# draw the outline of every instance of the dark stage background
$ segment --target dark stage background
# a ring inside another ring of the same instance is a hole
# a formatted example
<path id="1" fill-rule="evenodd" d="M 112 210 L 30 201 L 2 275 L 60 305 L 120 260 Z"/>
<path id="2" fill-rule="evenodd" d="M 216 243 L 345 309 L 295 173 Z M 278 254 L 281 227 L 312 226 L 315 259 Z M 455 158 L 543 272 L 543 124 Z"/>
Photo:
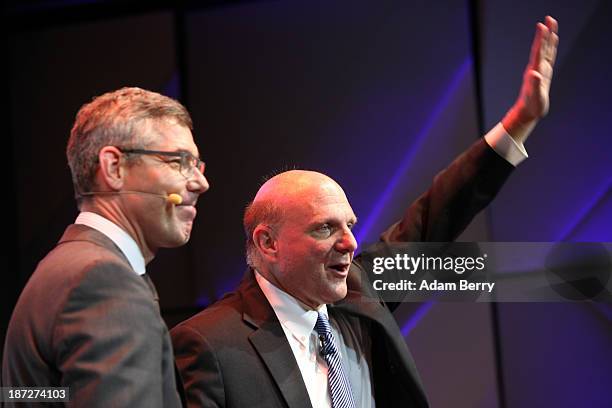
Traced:
<path id="1" fill-rule="evenodd" d="M 71 124 L 79 107 L 96 95 L 124 86 L 139 86 L 181 99 L 193 115 L 196 137 L 212 188 L 202 196 L 191 242 L 183 248 L 161 251 L 149 268 L 160 294 L 162 311 L 169 328 L 217 299 L 236 285 L 244 270 L 241 212 L 266 174 L 294 166 L 319 170 L 333 176 L 344 188 L 360 221 L 356 232 L 361 245 L 372 242 L 431 181 L 450 160 L 500 120 L 517 96 L 536 23 L 549 13 L 559 20 L 561 43 L 553 82 L 551 111 L 526 144 L 530 158 L 519 167 L 490 208 L 477 218 L 461 240 L 486 241 L 612 241 L 612 143 L 609 129 L 612 110 L 612 53 L 609 30 L 612 8 L 609 1 L 343 1 L 53 1 L 7 1 L 3 21 L 8 82 L 3 83 L 9 105 L 4 112 L 4 164 L 9 196 L 5 213 L 7 252 L 2 288 L 2 338 L 18 294 L 41 257 L 50 250 L 77 213 L 64 151 Z M 612 313 L 610 306 L 587 303 L 495 304 L 430 303 L 402 305 L 395 315 L 414 355 L 433 407 L 602 407 L 610 405 L 612 376 Z"/>

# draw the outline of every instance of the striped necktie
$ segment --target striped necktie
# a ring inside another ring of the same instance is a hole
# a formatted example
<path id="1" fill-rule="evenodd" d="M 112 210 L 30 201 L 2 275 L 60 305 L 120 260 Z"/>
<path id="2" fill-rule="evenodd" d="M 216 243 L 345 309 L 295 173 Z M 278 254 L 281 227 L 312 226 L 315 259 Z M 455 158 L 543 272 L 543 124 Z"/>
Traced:
<path id="1" fill-rule="evenodd" d="M 319 311 L 317 321 L 315 325 L 315 329 L 319 336 L 321 346 L 320 353 L 327 363 L 328 367 L 328 381 L 331 398 L 332 408 L 355 408 L 355 404 L 350 383 L 343 367 L 340 355 L 335 342 L 327 316 Z"/>

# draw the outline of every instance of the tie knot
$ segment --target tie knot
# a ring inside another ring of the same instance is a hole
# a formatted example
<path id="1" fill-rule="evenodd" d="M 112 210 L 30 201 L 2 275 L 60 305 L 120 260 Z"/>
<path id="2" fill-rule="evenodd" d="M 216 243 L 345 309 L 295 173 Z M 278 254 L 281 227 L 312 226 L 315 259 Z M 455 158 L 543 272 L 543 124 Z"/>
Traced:
<path id="1" fill-rule="evenodd" d="M 320 312 L 318 312 L 318 316 L 317 320 L 315 324 L 315 329 L 317 333 L 321 336 L 326 336 L 330 334 L 331 332 L 331 328 L 329 322 L 329 321 L 326 315 Z"/>
<path id="2" fill-rule="evenodd" d="M 320 344 L 320 351 L 323 356 L 337 352 L 336 346 L 333 337 L 330 324 L 327 316 L 319 312 L 318 315 L 317 321 L 315 325 L 315 330 L 319 336 Z"/>

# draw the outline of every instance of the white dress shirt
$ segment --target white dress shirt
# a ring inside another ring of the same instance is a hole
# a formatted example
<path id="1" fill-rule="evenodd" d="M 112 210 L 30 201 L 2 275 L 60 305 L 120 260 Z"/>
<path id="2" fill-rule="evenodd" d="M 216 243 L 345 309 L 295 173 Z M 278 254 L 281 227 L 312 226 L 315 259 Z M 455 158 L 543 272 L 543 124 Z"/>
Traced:
<path id="1" fill-rule="evenodd" d="M 139 275 L 146 274 L 145 261 L 141 251 L 134 239 L 124 230 L 109 220 L 98 214 L 91 212 L 81 212 L 78 216 L 74 223 L 88 226 L 100 232 L 113 241 L 126 257 L 132 268 Z"/>
<path id="2" fill-rule="evenodd" d="M 528 156 L 523 144 L 515 141 L 507 132 L 500 121 L 496 126 L 487 133 L 484 138 L 488 145 L 502 157 L 515 167 L 521 162 L 527 158 Z"/>
<path id="3" fill-rule="evenodd" d="M 370 354 L 371 340 L 369 336 L 370 331 L 360 325 L 356 326 L 341 315 L 335 317 L 328 314 L 327 305 L 323 305 L 317 310 L 313 310 L 271 283 L 255 270 L 255 277 L 258 284 L 274 311 L 279 321 L 296 360 L 310 399 L 313 408 L 331 408 L 331 402 L 327 374 L 328 370 L 326 361 L 319 354 L 319 339 L 314 327 L 320 311 L 328 316 L 332 332 L 347 376 L 351 385 L 356 405 L 361 408 L 375 408 L 375 403 L 371 381 Z"/>
<path id="4" fill-rule="evenodd" d="M 259 272 L 255 271 L 256 280 L 265 296 L 272 307 L 279 321 L 295 357 L 313 407 L 318 408 L 332 407 L 328 386 L 327 374 L 328 370 L 325 360 L 320 357 L 318 350 L 318 338 L 314 329 L 318 316 L 318 311 L 328 315 L 326 305 L 322 305 L 318 310 L 312 310 L 295 298 L 275 286 L 263 277 Z M 338 342 L 337 334 L 332 328 Z"/>

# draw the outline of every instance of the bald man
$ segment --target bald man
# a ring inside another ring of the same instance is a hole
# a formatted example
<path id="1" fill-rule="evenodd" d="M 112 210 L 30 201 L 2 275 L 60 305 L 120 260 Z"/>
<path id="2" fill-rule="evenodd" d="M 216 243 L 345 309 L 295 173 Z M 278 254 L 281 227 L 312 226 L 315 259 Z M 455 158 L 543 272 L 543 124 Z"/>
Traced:
<path id="1" fill-rule="evenodd" d="M 427 407 L 428 403 L 412 358 L 389 308 L 382 302 L 362 302 L 363 296 L 370 286 L 358 284 L 368 276 L 355 255 L 357 243 L 351 231 L 357 219 L 342 188 L 328 176 L 316 172 L 295 170 L 278 174 L 263 185 L 245 212 L 244 219 L 249 267 L 238 289 L 215 304 L 171 330 L 178 368 L 185 386 L 190 407 L 410 407 Z M 435 178 L 429 190 L 410 206 L 401 220 L 382 234 L 382 241 L 450 241 L 456 238 L 476 214 L 490 202 L 518 162 L 525 158 L 523 143 L 537 122 L 548 111 L 548 94 L 558 39 L 556 21 L 548 16 L 545 23 L 538 26 L 519 98 L 500 124 L 460 156 Z"/>

